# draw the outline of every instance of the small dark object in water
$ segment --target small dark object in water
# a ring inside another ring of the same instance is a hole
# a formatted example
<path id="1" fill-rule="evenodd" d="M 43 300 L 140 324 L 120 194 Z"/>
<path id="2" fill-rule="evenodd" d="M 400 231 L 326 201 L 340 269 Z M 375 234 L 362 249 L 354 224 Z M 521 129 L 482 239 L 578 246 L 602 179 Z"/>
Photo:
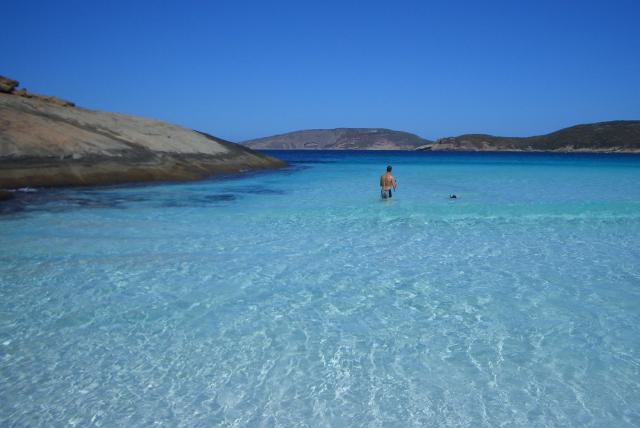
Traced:
<path id="1" fill-rule="evenodd" d="M 457 196 L 455 194 L 451 194 L 450 196 L 449 194 L 449 199 L 457 199 Z"/>

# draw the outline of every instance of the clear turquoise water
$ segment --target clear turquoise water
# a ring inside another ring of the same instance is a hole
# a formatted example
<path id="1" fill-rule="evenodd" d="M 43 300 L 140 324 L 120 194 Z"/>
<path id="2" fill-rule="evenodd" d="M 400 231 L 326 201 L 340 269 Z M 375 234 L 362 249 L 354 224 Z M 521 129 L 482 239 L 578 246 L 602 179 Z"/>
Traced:
<path id="1" fill-rule="evenodd" d="M 21 193 L 17 201 L 2 206 L 0 222 L 0 426 L 266 426 L 398 426 L 566 426 L 629 427 L 640 424 L 640 157 L 591 155 L 293 152 L 279 154 L 294 162 L 284 171 L 183 184 Z M 387 164 L 392 162 L 400 187 L 390 202 L 379 201 L 378 178 Z"/>

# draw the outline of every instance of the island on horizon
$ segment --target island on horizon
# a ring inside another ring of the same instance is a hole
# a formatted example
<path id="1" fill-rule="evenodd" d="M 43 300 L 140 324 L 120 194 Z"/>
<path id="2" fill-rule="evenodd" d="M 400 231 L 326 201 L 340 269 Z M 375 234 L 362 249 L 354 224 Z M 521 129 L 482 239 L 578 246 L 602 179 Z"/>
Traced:
<path id="1" fill-rule="evenodd" d="M 427 145 L 431 145 L 434 142 L 410 133 L 382 128 L 337 128 L 333 129 L 318 129 L 304 130 L 244 141 L 239 144 L 254 149 L 306 150 L 414 150 Z"/>
<path id="2" fill-rule="evenodd" d="M 244 141 L 240 143 L 252 149 L 269 150 L 408 150 L 431 151 L 471 151 L 494 152 L 498 151 L 541 152 L 640 153 L 640 121 L 623 120 L 578 125 L 562 129 L 548 134 L 528 137 L 504 137 L 485 134 L 466 134 L 455 137 L 446 137 L 432 141 L 407 132 L 378 128 L 345 128 L 304 130 Z"/>

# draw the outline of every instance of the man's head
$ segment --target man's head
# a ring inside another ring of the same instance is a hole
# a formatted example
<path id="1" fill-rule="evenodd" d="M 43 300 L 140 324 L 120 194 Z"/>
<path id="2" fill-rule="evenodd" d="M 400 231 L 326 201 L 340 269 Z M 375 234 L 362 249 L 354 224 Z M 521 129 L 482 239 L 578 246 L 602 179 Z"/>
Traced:
<path id="1" fill-rule="evenodd" d="M 392 166 L 390 165 L 388 166 L 387 166 L 386 170 L 387 172 L 391 172 L 392 170 Z"/>

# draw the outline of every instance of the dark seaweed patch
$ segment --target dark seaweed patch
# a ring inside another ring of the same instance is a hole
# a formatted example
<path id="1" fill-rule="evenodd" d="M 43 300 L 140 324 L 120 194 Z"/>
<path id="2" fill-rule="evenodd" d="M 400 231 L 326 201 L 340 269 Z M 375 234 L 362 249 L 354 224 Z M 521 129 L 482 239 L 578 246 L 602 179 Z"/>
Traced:
<path id="1" fill-rule="evenodd" d="M 239 187 L 224 189 L 227 191 L 240 193 L 247 194 L 272 195 L 282 195 L 286 193 L 281 190 L 276 189 L 272 189 L 262 186 L 243 186 Z"/>
<path id="2" fill-rule="evenodd" d="M 21 192 L 15 192 L 15 197 L 9 200 L 0 202 L 0 215 L 24 214 L 30 212 L 61 212 L 79 209 L 125 209 L 140 204 L 146 204 L 151 207 L 210 207 L 219 204 L 226 204 L 236 200 L 244 195 L 285 195 L 285 191 L 266 185 L 252 185 L 228 186 L 215 193 L 206 194 L 206 187 L 192 185 L 190 187 L 184 186 L 175 192 L 157 191 L 152 187 L 130 187 L 121 192 L 118 187 L 97 189 L 82 188 L 44 189 L 39 191 Z M 286 174 L 290 174 L 301 169 L 309 168 L 309 166 L 298 165 L 280 170 Z"/>
<path id="3" fill-rule="evenodd" d="M 298 164 L 331 164 L 336 163 L 339 161 L 332 160 L 328 160 L 308 159 L 298 159 L 294 160 L 288 161 L 288 163 L 297 165 Z"/>
<path id="4" fill-rule="evenodd" d="M 236 199 L 236 196 L 232 194 L 228 193 L 222 193 L 224 194 L 207 195 L 202 198 L 203 199 L 207 201 L 215 202 L 226 201 L 231 201 Z"/>
<path id="5" fill-rule="evenodd" d="M 205 207 L 222 203 L 236 200 L 237 196 L 230 193 L 223 193 L 219 194 L 215 194 L 199 196 L 195 196 L 188 198 L 167 200 L 162 202 L 160 206 L 163 207 L 173 208 L 186 207 Z"/>
<path id="6" fill-rule="evenodd" d="M 0 215 L 27 212 L 47 211 L 48 212 L 60 212 L 82 208 L 110 208 L 123 209 L 132 204 L 148 201 L 148 197 L 141 194 L 126 194 L 109 192 L 66 190 L 49 190 L 51 191 L 31 192 L 16 192 L 13 199 L 4 203 L 0 204 Z"/>
<path id="7" fill-rule="evenodd" d="M 184 203 L 187 201 L 170 200 L 172 201 L 167 201 L 163 202 L 160 206 L 166 208 L 176 208 L 192 206 L 193 204 Z"/>
<path id="8" fill-rule="evenodd" d="M 312 166 L 303 164 L 297 164 L 293 165 L 291 163 L 289 167 L 278 170 L 277 174 L 280 175 L 292 175 L 299 172 L 300 171 L 310 169 L 312 168 Z"/>

